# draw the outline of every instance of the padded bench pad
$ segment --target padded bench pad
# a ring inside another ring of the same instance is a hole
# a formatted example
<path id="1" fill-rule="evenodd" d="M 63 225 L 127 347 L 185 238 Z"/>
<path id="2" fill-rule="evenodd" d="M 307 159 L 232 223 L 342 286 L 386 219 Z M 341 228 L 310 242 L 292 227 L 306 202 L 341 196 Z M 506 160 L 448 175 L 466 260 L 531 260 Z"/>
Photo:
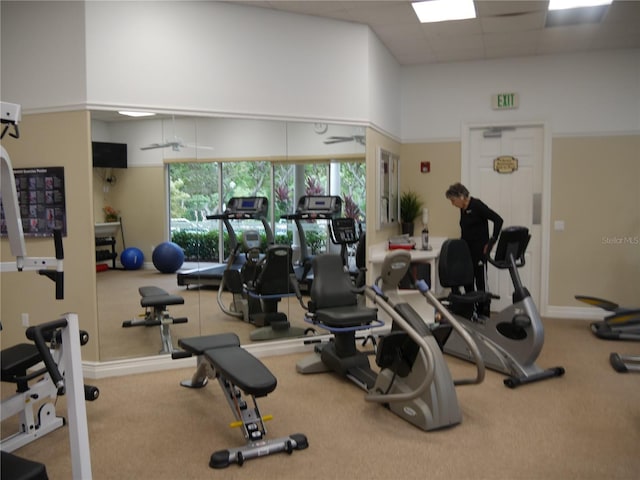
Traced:
<path id="1" fill-rule="evenodd" d="M 261 361 L 241 347 L 239 337 L 234 333 L 219 334 L 182 339 L 178 341 L 179 346 L 191 354 L 204 356 L 221 376 L 241 389 L 246 393 L 258 397 L 265 396 L 276 388 L 277 380 Z"/>
<path id="2" fill-rule="evenodd" d="M 160 288 L 155 286 L 144 286 L 139 288 L 139 292 L 142 297 L 140 302 L 142 307 L 154 307 L 172 305 L 184 304 L 184 298 L 177 295 L 172 295 Z"/>
<path id="3" fill-rule="evenodd" d="M 5 349 L 1 350 L 1 359 L 0 361 L 3 381 L 13 381 L 11 377 L 25 375 L 27 369 L 43 360 L 35 344 L 31 344 L 21 343 Z"/>
<path id="4" fill-rule="evenodd" d="M 238 347 L 240 346 L 240 341 L 238 336 L 234 333 L 224 333 L 205 336 L 192 337 L 178 340 L 179 346 L 188 352 L 194 355 L 202 355 L 206 350 L 210 349 L 233 346 Z"/>
<path id="5" fill-rule="evenodd" d="M 0 474 L 3 479 L 22 480 L 48 480 L 48 477 L 45 465 L 41 463 L 32 461 L 19 457 L 7 452 L 3 451 L 1 452 L 0 465 L 1 465 Z"/>
<path id="6" fill-rule="evenodd" d="M 229 347 L 214 348 L 206 350 L 204 354 L 221 376 L 225 378 L 248 394 L 258 397 L 266 396 L 276 388 L 277 380 L 261 361 L 241 347 L 233 346 Z"/>

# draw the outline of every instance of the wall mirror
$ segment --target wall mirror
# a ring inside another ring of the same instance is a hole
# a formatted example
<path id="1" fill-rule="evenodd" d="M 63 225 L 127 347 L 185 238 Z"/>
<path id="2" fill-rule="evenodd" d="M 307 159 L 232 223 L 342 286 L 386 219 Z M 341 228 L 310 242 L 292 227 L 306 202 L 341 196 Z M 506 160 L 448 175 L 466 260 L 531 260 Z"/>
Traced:
<path id="1" fill-rule="evenodd" d="M 311 254 L 338 248 L 330 243 L 326 220 L 304 221 L 302 239 L 293 220 L 282 217 L 295 211 L 301 195 L 339 195 L 343 201 L 342 214 L 352 216 L 365 228 L 365 127 L 309 122 L 160 115 L 142 119 L 128 119 L 114 112 L 92 112 L 92 140 L 96 142 L 123 143 L 127 145 L 127 168 L 94 167 L 94 214 L 96 223 L 106 223 L 106 211 L 114 210 L 122 223 L 116 234 L 116 269 L 108 260 L 109 270 L 97 272 L 100 361 L 155 355 L 163 352 L 160 326 L 123 327 L 123 322 L 144 317 L 138 289 L 143 286 L 157 286 L 184 299 L 184 304 L 168 306 L 168 311 L 174 318 L 187 318 L 188 322 L 170 325 L 174 345 L 178 338 L 233 331 L 238 334 L 242 342 L 251 342 L 256 326 L 224 312 L 220 305 L 232 310 L 233 298 L 228 291 L 218 292 L 219 280 L 206 278 L 201 272 L 224 265 L 230 254 L 229 235 L 223 221 L 206 217 L 224 210 L 229 198 L 263 196 L 268 199 L 267 221 L 277 243 L 290 243 L 297 261 L 305 245 Z M 183 245 L 185 261 L 176 273 L 160 273 L 153 265 L 152 258 L 155 247 L 168 239 Z M 294 296 L 279 301 L 278 310 L 287 315 L 292 326 L 309 327 L 303 320 L 303 310 Z M 120 252 L 129 247 L 138 249 L 144 254 L 144 267 L 138 270 L 124 269 L 120 261 Z M 248 219 L 230 223 L 240 241 L 246 231 L 256 231 L 264 241 L 266 234 L 262 221 Z"/>
<path id="2" fill-rule="evenodd" d="M 383 228 L 394 225 L 398 222 L 399 218 L 399 157 L 385 150 L 380 148 L 377 155 L 378 165 L 377 187 L 379 203 L 378 228 Z"/>

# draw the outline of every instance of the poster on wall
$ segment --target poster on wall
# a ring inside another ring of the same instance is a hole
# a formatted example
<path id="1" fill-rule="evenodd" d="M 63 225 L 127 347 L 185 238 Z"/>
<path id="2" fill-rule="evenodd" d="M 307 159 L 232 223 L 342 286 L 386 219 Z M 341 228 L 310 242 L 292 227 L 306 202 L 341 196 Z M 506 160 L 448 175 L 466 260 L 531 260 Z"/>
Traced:
<path id="1" fill-rule="evenodd" d="M 32 237 L 46 237 L 53 236 L 53 229 L 61 229 L 63 236 L 67 234 L 65 196 L 64 167 L 39 167 L 35 168 L 14 169 L 17 198 L 19 203 L 24 235 Z M 3 207 L 0 214 L 0 235 L 7 236 L 7 229 Z"/>

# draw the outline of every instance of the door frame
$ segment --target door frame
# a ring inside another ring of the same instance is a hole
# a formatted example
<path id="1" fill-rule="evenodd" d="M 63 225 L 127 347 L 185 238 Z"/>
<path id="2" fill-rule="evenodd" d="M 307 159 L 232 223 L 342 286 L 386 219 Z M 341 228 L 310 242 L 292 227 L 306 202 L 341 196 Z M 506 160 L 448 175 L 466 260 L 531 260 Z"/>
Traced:
<path id="1" fill-rule="evenodd" d="M 551 130 L 547 121 L 523 121 L 495 122 L 463 122 L 461 132 L 461 180 L 463 184 L 469 184 L 471 167 L 470 144 L 470 135 L 472 130 L 496 127 L 535 127 L 542 128 L 543 133 L 542 184 L 542 209 L 541 232 L 540 284 L 539 288 L 540 300 L 538 308 L 542 316 L 548 315 L 549 283 L 550 220 L 551 176 L 552 157 L 551 152 Z"/>

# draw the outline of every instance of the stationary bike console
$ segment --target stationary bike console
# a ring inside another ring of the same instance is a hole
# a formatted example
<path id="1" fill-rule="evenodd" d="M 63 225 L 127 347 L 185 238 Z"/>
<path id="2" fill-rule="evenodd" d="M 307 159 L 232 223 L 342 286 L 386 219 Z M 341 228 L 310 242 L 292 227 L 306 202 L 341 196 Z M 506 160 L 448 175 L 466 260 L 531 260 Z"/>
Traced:
<path id="1" fill-rule="evenodd" d="M 511 257 L 516 267 L 519 268 L 525 265 L 525 252 L 531 237 L 527 228 L 519 226 L 511 226 L 502 230 L 494 257 L 488 257 L 489 262 L 496 267 L 500 269 L 508 269 L 511 265 Z"/>
<path id="2" fill-rule="evenodd" d="M 355 220 L 352 218 L 334 218 L 330 220 L 330 233 L 332 242 L 337 245 L 347 245 L 355 243 L 359 240 L 357 233 Z"/>

